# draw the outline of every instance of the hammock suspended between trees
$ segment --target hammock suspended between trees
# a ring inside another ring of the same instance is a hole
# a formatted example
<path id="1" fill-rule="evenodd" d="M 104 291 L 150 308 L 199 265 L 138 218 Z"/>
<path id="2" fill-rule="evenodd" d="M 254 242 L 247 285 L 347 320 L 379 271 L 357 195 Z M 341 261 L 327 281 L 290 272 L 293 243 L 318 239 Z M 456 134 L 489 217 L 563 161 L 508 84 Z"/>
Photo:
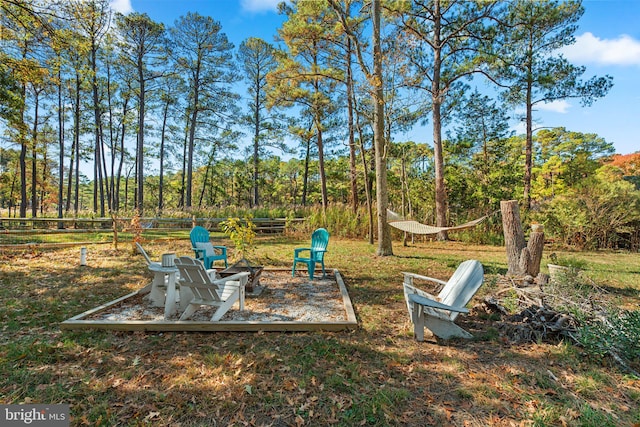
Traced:
<path id="1" fill-rule="evenodd" d="M 489 217 L 491 215 L 486 215 L 482 217 L 466 223 L 457 226 L 447 227 L 439 227 L 423 224 L 413 220 L 406 220 L 400 215 L 390 210 L 387 210 L 387 222 L 393 227 L 406 232 L 414 234 L 427 235 L 437 234 L 442 231 L 457 231 L 472 228 L 479 224 Z"/>

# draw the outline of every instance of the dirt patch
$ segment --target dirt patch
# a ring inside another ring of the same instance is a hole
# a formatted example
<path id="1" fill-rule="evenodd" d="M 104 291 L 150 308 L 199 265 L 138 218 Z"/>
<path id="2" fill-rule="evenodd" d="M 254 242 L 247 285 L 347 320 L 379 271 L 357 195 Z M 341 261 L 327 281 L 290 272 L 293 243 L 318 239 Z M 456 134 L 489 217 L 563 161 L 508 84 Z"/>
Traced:
<path id="1" fill-rule="evenodd" d="M 326 278 L 322 278 L 311 281 L 305 276 L 292 277 L 289 271 L 264 271 L 260 278 L 260 285 L 255 288 L 255 295 L 247 294 L 244 311 L 239 311 L 238 303 L 222 317 L 221 321 L 243 321 L 262 322 L 285 321 L 314 322 L 335 322 L 347 320 L 342 296 L 338 287 L 335 275 L 328 273 Z M 153 307 L 145 295 L 135 295 L 110 307 L 86 317 L 85 320 L 95 320 L 121 322 L 137 320 L 147 321 L 178 320 L 179 314 L 164 320 L 164 309 L 160 307 Z M 215 308 L 202 306 L 188 320 L 193 321 L 209 321 Z"/>

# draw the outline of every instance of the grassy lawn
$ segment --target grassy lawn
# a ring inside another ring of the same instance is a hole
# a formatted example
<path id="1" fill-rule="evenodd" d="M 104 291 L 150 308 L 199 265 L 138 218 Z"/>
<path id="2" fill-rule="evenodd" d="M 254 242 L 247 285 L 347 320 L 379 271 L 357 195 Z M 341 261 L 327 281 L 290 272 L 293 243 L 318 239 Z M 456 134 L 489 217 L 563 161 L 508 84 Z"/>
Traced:
<path id="1" fill-rule="evenodd" d="M 2 333 L 0 339 L 0 403 L 70 403 L 73 425 L 161 425 L 204 426 L 225 425 L 322 426 L 326 425 L 479 426 L 633 426 L 640 422 L 640 379 L 626 375 L 612 360 L 589 360 L 578 347 L 562 343 L 512 344 L 501 338 L 488 320 L 470 317 L 464 321 L 476 325 L 474 340 L 445 342 L 429 338 L 423 343 L 414 341 L 402 293 L 402 270 L 445 279 L 461 261 L 472 258 L 482 261 L 487 281 L 470 305 L 478 304 L 481 297 L 494 291 L 497 276 L 506 272 L 504 248 L 447 242 L 418 243 L 405 247 L 394 241 L 394 257 L 375 257 L 375 247 L 359 241 L 331 239 L 326 264 L 341 271 L 358 317 L 359 329 L 348 333 L 158 333 L 91 331 L 60 331 L 58 322 L 147 285 L 151 277 L 141 256 L 131 254 L 131 245 L 122 241 L 117 251 L 109 244 L 88 244 L 88 267 L 78 267 L 79 248 L 0 250 L 0 314 Z M 637 309 L 640 298 L 640 262 L 637 254 L 605 252 L 570 254 L 588 262 L 587 274 L 623 306 Z M 259 237 L 256 260 L 268 267 L 290 267 L 294 247 L 307 246 L 308 238 L 277 237 Z M 186 231 L 183 236 L 143 243 L 155 260 L 164 252 L 175 251 L 179 255 L 191 255 Z"/>

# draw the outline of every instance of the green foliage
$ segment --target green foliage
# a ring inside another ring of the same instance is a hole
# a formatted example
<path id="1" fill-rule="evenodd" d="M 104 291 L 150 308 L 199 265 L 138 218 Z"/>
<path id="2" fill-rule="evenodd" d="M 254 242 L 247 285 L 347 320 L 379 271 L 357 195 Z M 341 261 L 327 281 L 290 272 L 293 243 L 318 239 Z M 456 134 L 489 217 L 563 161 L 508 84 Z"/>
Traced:
<path id="1" fill-rule="evenodd" d="M 617 243 L 617 232 L 632 227 L 634 223 L 640 221 L 640 194 L 631 183 L 621 180 L 612 179 L 606 173 L 606 169 L 602 169 L 592 177 L 586 179 L 579 185 L 568 190 L 565 194 L 559 195 L 542 205 L 542 214 L 540 218 L 545 220 L 545 231 L 558 238 L 564 243 L 575 245 L 579 248 L 608 248 L 615 247 Z"/>
<path id="2" fill-rule="evenodd" d="M 242 220 L 237 217 L 229 218 L 225 221 L 220 222 L 220 226 L 222 230 L 230 239 L 234 243 L 236 251 L 239 253 L 241 259 L 245 259 L 253 253 L 255 249 L 254 241 L 256 236 L 255 230 L 256 226 L 251 220 L 251 217 L 247 216 Z"/>
<path id="3" fill-rule="evenodd" d="M 298 228 L 329 227 L 333 235 L 365 238 L 369 232 L 363 176 L 373 179 L 371 159 L 370 98 L 362 72 L 352 73 L 359 131 L 357 145 L 357 212 L 351 211 L 350 159 L 346 154 L 346 130 L 344 100 L 339 97 L 347 76 L 344 64 L 346 29 L 367 58 L 370 46 L 358 43 L 370 17 L 350 2 L 305 1 L 283 4 L 282 51 L 255 37 L 243 42 L 234 61 L 233 49 L 217 20 L 190 12 L 168 28 L 169 50 L 164 51 L 163 26 L 143 14 L 118 15 L 110 29 L 108 0 L 93 2 L 49 2 L 42 8 L 4 2 L 3 39 L 6 48 L 0 55 L 0 115 L 6 123 L 8 144 L 26 144 L 31 118 L 20 113 L 21 109 L 33 110 L 33 92 L 22 93 L 22 84 L 41 86 L 48 94 L 58 86 L 69 88 L 70 103 L 79 108 L 78 124 L 69 109 L 65 146 L 69 146 L 76 135 L 81 142 L 91 140 L 100 101 L 111 108 L 102 124 L 107 151 L 103 160 L 119 157 L 119 142 L 139 140 L 137 178 L 131 153 L 124 147 L 122 177 L 94 184 L 80 174 L 78 217 L 98 215 L 89 211 L 93 202 L 104 203 L 108 195 L 96 201 L 104 185 L 119 178 L 119 206 L 113 207 L 119 217 L 131 217 L 134 202 L 141 202 L 146 217 L 160 211 L 163 217 L 231 218 L 307 218 Z M 589 103 L 608 91 L 608 77 L 582 82 L 583 70 L 555 56 L 558 48 L 571 42 L 583 8 L 580 1 L 453 2 L 446 9 L 442 35 L 461 33 L 444 46 L 440 94 L 444 98 L 443 118 L 458 124 L 442 143 L 448 224 L 455 225 L 497 210 L 500 201 L 522 197 L 525 136 L 513 136 L 509 130 L 509 105 L 526 103 L 526 83 L 533 83 L 532 108 L 540 101 L 576 96 Z M 557 128 L 539 130 L 535 136 L 532 205 L 541 208 L 536 218 L 557 241 L 583 248 L 616 247 L 624 234 L 633 245 L 640 225 L 640 192 L 624 182 L 638 183 L 635 161 L 617 162 L 618 174 L 600 166 L 613 151 L 612 145 L 597 135 Z M 403 206 L 417 221 L 435 225 L 435 186 L 434 151 L 428 143 L 393 142 L 397 129 L 407 127 L 431 108 L 428 90 L 415 98 L 396 88 L 398 83 L 423 84 L 433 72 L 433 51 L 427 42 L 434 28 L 432 3 L 398 2 L 386 5 L 390 24 L 408 37 L 387 42 L 383 48 L 388 143 L 388 191 L 390 207 L 399 212 Z M 31 185 L 20 173 L 19 150 L 0 150 L 0 207 L 27 206 L 20 193 Z M 277 105 L 300 104 L 300 114 L 290 132 L 301 155 L 286 161 L 268 152 L 286 141 L 276 110 L 264 111 L 266 103 Z M 467 89 L 458 78 L 479 67 L 495 75 L 510 87 L 503 103 Z M 55 163 L 50 158 L 36 161 L 38 180 L 42 182 L 42 217 L 59 201 L 51 190 L 56 183 L 67 185 L 68 176 L 56 177 Z M 487 64 L 483 53 L 462 48 L 474 48 L 494 25 L 484 12 L 502 16 L 512 29 L 494 35 L 503 38 L 492 54 L 504 62 Z M 141 138 L 161 132 L 158 99 L 172 108 L 165 112 L 166 124 L 162 185 L 152 169 L 143 177 L 142 163 L 158 159 L 158 147 Z M 467 242 L 503 244 L 499 219 L 450 237 Z M 247 87 L 261 114 L 240 113 L 239 96 L 230 91 L 242 73 L 255 83 Z M 239 134 L 229 129 L 229 116 L 253 131 L 253 151 L 241 151 Z M 409 11 L 415 12 L 416 35 L 404 25 Z M 39 142 L 50 141 L 51 127 L 40 127 Z M 83 142 L 77 158 L 91 158 L 91 148 Z M 56 37 L 34 37 L 51 29 L 59 31 Z M 50 72 L 60 69 L 60 79 L 44 79 Z M 246 160 L 253 154 L 258 161 L 248 170 Z M 136 184 L 145 185 L 140 197 L 134 196 Z M 153 51 L 136 52 L 137 41 Z M 146 111 L 139 111 L 145 94 L 149 100 Z M 51 48 L 60 54 L 46 64 Z M 242 153 L 242 158 L 225 157 L 231 151 Z M 58 13 L 73 20 L 51 20 Z M 89 99 L 91 88 L 103 99 Z M 62 165 L 69 171 L 70 150 Z M 156 80 L 170 69 L 172 78 Z M 531 35 L 536 46 L 524 45 Z M 519 60 L 529 52 L 532 62 Z M 409 67 L 407 55 L 416 62 Z M 325 154 L 320 165 L 319 149 Z"/>
<path id="4" fill-rule="evenodd" d="M 558 53 L 561 48 L 575 43 L 574 34 L 578 28 L 577 23 L 584 10 L 580 0 L 536 2 L 525 0 L 516 0 L 506 3 L 506 12 L 496 33 L 497 38 L 491 45 L 492 51 L 486 65 L 495 73 L 494 77 L 506 88 L 501 95 L 508 105 L 525 107 L 527 113 L 526 118 L 527 123 L 524 194 L 526 208 L 531 207 L 531 178 L 533 166 L 533 112 L 537 104 L 570 98 L 580 98 L 584 105 L 590 105 L 595 99 L 605 96 L 613 84 L 611 76 L 595 77 L 583 82 L 582 76 L 586 70 L 584 66 L 574 65 Z"/>
<path id="5" fill-rule="evenodd" d="M 19 119 L 19 112 L 22 107 L 23 109 L 24 100 L 20 95 L 20 87 L 18 82 L 8 69 L 3 66 L 0 66 L 0 118 L 6 120 L 11 123 L 17 123 Z M 0 54 L 0 58 L 4 64 L 4 56 Z"/>
<path id="6" fill-rule="evenodd" d="M 610 157 L 615 151 L 613 145 L 597 135 L 568 131 L 564 128 L 541 129 L 535 136 L 539 146 L 536 164 L 541 165 L 533 169 L 534 179 L 532 186 L 532 193 L 534 197 L 543 198 L 548 198 L 558 194 L 563 194 L 569 189 L 580 185 L 585 177 L 593 176 L 601 166 L 601 160 Z"/>
<path id="7" fill-rule="evenodd" d="M 605 95 L 611 86 L 611 77 L 595 78 L 586 82 L 579 80 L 586 69 L 571 64 L 563 57 L 557 53 L 560 48 L 574 43 L 573 35 L 577 29 L 577 22 L 584 12 L 581 2 L 576 0 L 565 1 L 533 2 L 525 0 L 509 1 L 504 22 L 505 27 L 498 32 L 500 38 L 494 46 L 496 50 L 494 58 L 501 58 L 493 64 L 500 79 L 509 86 L 504 95 L 506 101 L 515 105 L 530 102 L 529 107 L 543 101 L 556 100 L 574 96 L 581 96 L 584 104 L 590 104 L 596 98 Z M 527 91 L 521 90 L 528 82 L 531 88 Z M 527 102 L 527 96 L 532 97 Z"/>
<path id="8" fill-rule="evenodd" d="M 504 237 L 500 215 L 493 215 L 482 223 L 472 228 L 455 232 L 455 234 L 451 233 L 449 237 L 453 240 L 477 244 L 483 244 L 497 246 L 504 246 Z M 464 221 L 460 221 L 462 223 L 476 218 L 469 217 Z"/>
<path id="9" fill-rule="evenodd" d="M 640 360 L 640 311 L 636 310 L 631 311 L 627 310 L 612 310 L 600 319 L 595 319 L 585 323 L 580 327 L 578 337 L 579 342 L 588 354 L 595 357 L 604 357 L 611 351 L 630 362 L 637 365 Z"/>
<path id="10" fill-rule="evenodd" d="M 512 199 L 521 179 L 521 173 L 517 172 L 518 166 L 513 164 L 518 160 L 524 143 L 521 138 L 514 138 L 508 128 L 508 119 L 505 108 L 489 98 L 481 95 L 476 90 L 457 113 L 461 125 L 456 127 L 456 133 L 450 141 L 445 141 L 446 167 L 445 176 L 449 193 L 449 206 L 463 206 L 480 208 L 485 211 L 498 209 L 500 201 Z"/>
<path id="11" fill-rule="evenodd" d="M 240 124 L 251 132 L 252 137 L 253 151 L 251 162 L 252 166 L 253 204 L 259 205 L 263 202 L 261 192 L 261 182 L 267 184 L 262 186 L 267 191 L 279 185 L 279 179 L 269 183 L 271 177 L 277 177 L 279 174 L 271 174 L 273 164 L 279 169 L 279 158 L 270 158 L 265 161 L 260 162 L 267 152 L 267 147 L 271 149 L 276 148 L 285 152 L 289 151 L 283 137 L 286 126 L 286 117 L 275 108 L 268 112 L 266 107 L 267 99 L 265 89 L 267 82 L 267 74 L 275 69 L 277 63 L 274 53 L 275 47 L 259 38 L 251 37 L 241 43 L 237 55 L 237 59 L 244 73 L 245 81 L 249 84 L 247 89 L 250 99 L 247 103 L 248 114 L 241 116 Z"/>

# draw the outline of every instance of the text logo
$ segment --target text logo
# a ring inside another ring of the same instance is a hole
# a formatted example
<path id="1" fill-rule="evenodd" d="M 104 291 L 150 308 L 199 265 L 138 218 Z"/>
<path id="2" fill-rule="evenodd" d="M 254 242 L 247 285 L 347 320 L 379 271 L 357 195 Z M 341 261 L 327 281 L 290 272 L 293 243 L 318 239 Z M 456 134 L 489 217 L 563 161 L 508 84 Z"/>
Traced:
<path id="1" fill-rule="evenodd" d="M 69 411 L 69 405 L 63 404 L 54 404 L 50 405 L 42 404 L 27 404 L 23 405 L 15 404 L 10 405 L 0 405 L 0 425 L 4 427 L 17 426 L 36 426 L 59 427 L 68 427 L 70 424 Z"/>

